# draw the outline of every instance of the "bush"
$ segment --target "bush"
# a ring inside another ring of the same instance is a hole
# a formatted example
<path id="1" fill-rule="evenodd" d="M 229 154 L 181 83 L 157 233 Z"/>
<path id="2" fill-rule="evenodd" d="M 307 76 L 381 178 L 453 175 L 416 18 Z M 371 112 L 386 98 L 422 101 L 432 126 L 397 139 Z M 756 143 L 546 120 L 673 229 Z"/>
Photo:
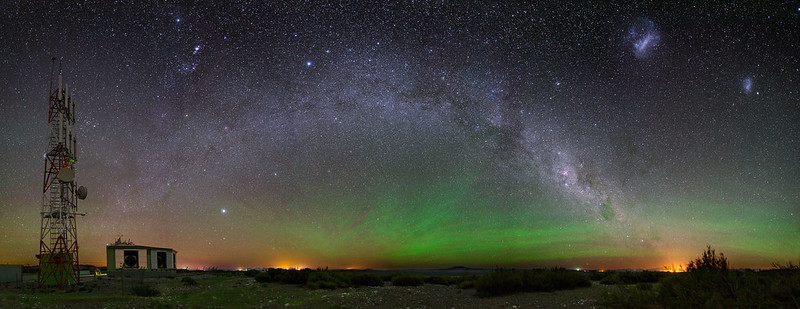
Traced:
<path id="1" fill-rule="evenodd" d="M 728 262 L 726 257 L 721 253 L 717 256 L 714 249 L 709 245 L 706 250 L 701 257 L 689 262 L 687 266 L 687 271 L 691 272 L 701 270 L 715 270 L 728 271 Z"/>
<path id="2" fill-rule="evenodd" d="M 257 282 L 262 283 L 270 282 L 274 282 L 276 280 L 273 280 L 267 272 L 260 272 L 254 276 L 254 278 Z"/>
<path id="3" fill-rule="evenodd" d="M 280 282 L 287 284 L 292 284 L 303 285 L 307 283 L 309 275 L 311 271 L 310 269 L 296 270 L 293 269 L 289 270 L 285 270 L 280 276 Z"/>
<path id="4" fill-rule="evenodd" d="M 306 287 L 313 289 L 334 289 L 348 287 L 350 285 L 347 280 L 343 278 L 339 275 L 325 271 L 315 271 L 317 272 L 312 272 L 308 275 L 307 280 Z"/>
<path id="5" fill-rule="evenodd" d="M 509 272 L 499 272 L 495 271 L 479 278 L 475 285 L 476 291 L 479 296 L 484 297 L 489 296 L 509 294 L 522 291 L 523 281 L 521 273 Z"/>
<path id="6" fill-rule="evenodd" d="M 395 276 L 392 280 L 392 285 L 397 286 L 419 286 L 423 284 L 423 280 L 417 276 L 407 275 L 397 275 L 399 276 Z"/>
<path id="7" fill-rule="evenodd" d="M 378 277 L 384 281 L 388 281 L 390 282 L 395 277 L 400 275 L 396 273 L 392 273 L 394 274 L 383 274 Z"/>
<path id="8" fill-rule="evenodd" d="M 654 283 L 659 281 L 663 273 L 650 271 L 643 271 L 641 272 L 615 272 L 607 276 L 600 281 L 600 283 L 605 285 L 622 284 Z"/>
<path id="9" fill-rule="evenodd" d="M 557 270 L 545 271 L 538 270 L 532 271 L 508 271 L 500 269 L 479 278 L 475 284 L 477 295 L 483 297 L 510 294 L 520 292 L 531 292 L 560 290 L 591 286 L 591 282 L 586 274 L 578 272 L 565 270 L 561 269 Z"/>
<path id="10" fill-rule="evenodd" d="M 307 283 L 309 273 L 313 271 L 309 269 L 298 270 L 292 269 L 288 269 L 270 268 L 265 272 L 261 272 L 255 275 L 255 280 L 262 283 L 267 282 L 279 282 L 287 284 L 292 284 L 303 285 Z"/>
<path id="11" fill-rule="evenodd" d="M 616 273 L 606 276 L 600 280 L 600 284 L 607 285 L 615 285 L 620 283 L 619 276 Z"/>
<path id="12" fill-rule="evenodd" d="M 359 274 L 361 275 L 356 275 L 351 278 L 350 281 L 352 285 L 357 287 L 360 286 L 383 286 L 384 280 L 375 275 L 371 274 Z"/>
<path id="13" fill-rule="evenodd" d="M 440 285 L 449 285 L 449 284 L 448 280 L 442 277 L 438 276 L 428 276 L 423 279 L 424 283 Z"/>
<path id="14" fill-rule="evenodd" d="M 644 282 L 636 284 L 637 289 L 642 290 L 648 291 L 653 289 L 653 284 L 651 283 L 647 283 Z"/>
<path id="15" fill-rule="evenodd" d="M 475 281 L 473 280 L 464 280 L 466 281 L 461 281 L 458 285 L 459 288 L 462 289 L 470 289 L 475 287 Z"/>
<path id="16" fill-rule="evenodd" d="M 580 272 L 564 270 L 560 270 L 548 271 L 544 272 L 545 276 L 545 280 L 549 281 L 553 290 L 557 290 L 574 289 L 580 287 L 591 287 L 591 282 L 589 278 L 586 274 Z"/>
<path id="17" fill-rule="evenodd" d="M 459 277 L 453 276 L 447 276 L 449 277 L 445 277 L 446 283 L 446 285 L 457 285 L 461 283 L 462 281 L 467 280 L 462 276 L 457 276 Z"/>
<path id="18" fill-rule="evenodd" d="M 597 271 L 593 271 L 589 273 L 590 279 L 592 281 L 601 281 L 607 277 L 613 275 L 613 272 L 604 271 L 604 272 Z"/>
<path id="19" fill-rule="evenodd" d="M 266 272 L 266 278 L 268 278 L 268 282 L 275 282 L 280 281 L 280 276 L 287 270 L 276 268 L 268 268 Z"/>
<path id="20" fill-rule="evenodd" d="M 690 272 L 666 274 L 662 275 L 658 285 L 647 283 L 640 283 L 635 286 L 620 287 L 616 292 L 604 293 L 598 304 L 608 307 L 647 308 L 651 307 L 674 308 L 786 308 L 797 307 L 797 301 L 800 297 L 800 270 L 773 270 L 756 272 L 752 271 L 727 271 L 727 259 L 722 255 L 717 256 L 713 249 L 708 247 L 703 256 L 691 262 Z"/>
<path id="21" fill-rule="evenodd" d="M 260 271 L 255 269 L 251 269 L 244 272 L 244 275 L 248 277 L 254 277 L 260 273 L 262 272 Z"/>
<path id="22" fill-rule="evenodd" d="M 192 286 L 197 285 L 197 281 L 194 278 L 190 277 L 183 277 L 181 280 L 181 282 L 185 283 L 183 284 L 187 286 Z"/>
<path id="23" fill-rule="evenodd" d="M 652 290 L 648 290 L 637 288 L 630 286 L 619 286 L 619 289 L 615 291 L 603 291 L 598 302 L 601 307 L 612 308 L 661 308 L 665 306 L 657 303 L 656 295 Z"/>
<path id="24" fill-rule="evenodd" d="M 786 264 L 782 264 L 778 262 L 771 263 L 774 269 L 778 269 L 785 270 L 789 269 L 790 270 L 800 270 L 800 263 L 794 265 L 792 261 L 790 261 Z"/>
<path id="25" fill-rule="evenodd" d="M 326 289 L 331 290 L 339 288 L 340 286 L 333 282 L 325 281 L 318 281 L 316 282 L 308 282 L 306 285 L 307 288 L 312 289 Z"/>
<path id="26" fill-rule="evenodd" d="M 139 286 L 134 286 L 132 289 L 132 294 L 137 296 L 144 297 L 151 297 L 160 295 L 160 291 L 150 286 L 144 285 L 137 285 Z"/>

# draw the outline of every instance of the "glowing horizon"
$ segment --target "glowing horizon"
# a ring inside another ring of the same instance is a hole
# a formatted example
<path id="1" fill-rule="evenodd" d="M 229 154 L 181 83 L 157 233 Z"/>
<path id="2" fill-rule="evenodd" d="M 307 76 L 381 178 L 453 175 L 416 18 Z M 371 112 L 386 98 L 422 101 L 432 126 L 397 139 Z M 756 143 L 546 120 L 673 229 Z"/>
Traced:
<path id="1" fill-rule="evenodd" d="M 580 7 L 564 1 L 547 8 L 535 3 L 418 3 L 402 6 L 379 2 L 350 7 L 277 2 L 240 4 L 235 2 L 216 6 L 132 3 L 101 5 L 7 3 L 1 50 L 5 60 L 0 80 L 0 238 L 0 263 L 35 265 L 38 245 L 48 80 L 53 55 L 76 100 L 77 159 L 75 181 L 88 189 L 88 198 L 79 202 L 78 237 L 81 264 L 105 265 L 105 245 L 120 236 L 138 244 L 176 249 L 178 266 L 228 268 L 286 266 L 345 268 L 556 267 L 589 269 L 654 268 L 687 263 L 710 245 L 726 255 L 733 268 L 761 268 L 800 259 L 800 106 L 797 100 L 797 10 L 771 5 L 731 7 L 600 3 Z"/>

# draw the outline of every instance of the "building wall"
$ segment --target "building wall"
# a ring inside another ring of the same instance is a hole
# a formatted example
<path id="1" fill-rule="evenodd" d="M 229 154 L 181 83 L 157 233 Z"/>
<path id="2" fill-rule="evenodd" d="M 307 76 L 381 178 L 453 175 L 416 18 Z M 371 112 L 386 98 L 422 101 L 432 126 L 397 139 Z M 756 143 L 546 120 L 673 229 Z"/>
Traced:
<path id="1" fill-rule="evenodd" d="M 124 250 L 122 249 L 115 249 L 114 252 L 115 260 L 115 264 L 113 264 L 113 269 L 121 269 L 124 262 Z"/>
<path id="2" fill-rule="evenodd" d="M 138 269 L 150 269 L 154 270 L 175 269 L 175 263 L 174 259 L 177 252 L 174 250 L 167 248 L 159 248 L 137 247 L 130 248 L 120 247 L 107 247 L 107 269 L 110 270 L 120 269 L 124 263 L 125 251 L 137 251 Z M 165 267 L 161 268 L 158 267 L 158 257 L 159 253 L 163 253 L 166 261 Z"/>
<path id="3" fill-rule="evenodd" d="M 175 269 L 174 264 L 175 264 L 173 259 L 176 252 L 173 250 L 159 249 L 153 248 L 149 250 L 149 268 L 152 269 Z M 158 261 L 158 254 L 163 252 L 165 259 L 165 267 L 159 268 Z"/>
<path id="4" fill-rule="evenodd" d="M 116 259 L 115 253 L 113 248 L 106 247 L 107 262 L 106 265 L 108 270 L 115 269 L 117 268 Z"/>
<path id="5" fill-rule="evenodd" d="M 138 263 L 140 269 L 148 269 L 148 257 L 147 253 L 148 249 L 139 249 L 119 248 L 114 249 L 114 264 L 111 264 L 107 265 L 109 269 L 113 265 L 113 269 L 117 269 L 121 268 L 124 262 L 124 251 L 137 251 L 137 255 Z"/>
<path id="6" fill-rule="evenodd" d="M 148 258 L 147 251 L 150 249 L 138 249 L 139 268 L 142 269 L 148 269 Z"/>
<path id="7" fill-rule="evenodd" d="M 149 251 L 148 258 L 148 264 L 150 269 L 158 269 L 157 260 L 157 254 L 159 251 L 160 250 L 151 249 L 147 251 Z"/>

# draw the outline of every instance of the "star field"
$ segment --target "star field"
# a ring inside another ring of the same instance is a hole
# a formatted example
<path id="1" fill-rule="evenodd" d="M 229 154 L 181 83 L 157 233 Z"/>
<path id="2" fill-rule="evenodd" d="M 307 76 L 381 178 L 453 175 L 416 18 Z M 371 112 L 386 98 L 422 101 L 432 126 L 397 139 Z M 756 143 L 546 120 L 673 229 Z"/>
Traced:
<path id="1" fill-rule="evenodd" d="M 506 4 L 490 2 L 437 2 L 252 3 L 240 0 L 214 4 L 114 2 L 35 4 L 11 1 L 0 4 L 0 144 L 0 263 L 36 264 L 48 90 L 52 56 L 76 98 L 78 146 L 75 181 L 89 189 L 89 196 L 79 204 L 78 231 L 81 263 L 105 265 L 105 244 L 122 235 L 138 244 L 176 248 L 179 268 L 266 266 L 389 268 L 471 266 L 618 268 L 659 268 L 668 264 L 684 264 L 710 244 L 730 258 L 733 267 L 759 267 L 800 258 L 800 59 L 800 11 L 797 7 L 739 2 L 690 6 L 684 4 L 622 5 L 602 3 Z"/>

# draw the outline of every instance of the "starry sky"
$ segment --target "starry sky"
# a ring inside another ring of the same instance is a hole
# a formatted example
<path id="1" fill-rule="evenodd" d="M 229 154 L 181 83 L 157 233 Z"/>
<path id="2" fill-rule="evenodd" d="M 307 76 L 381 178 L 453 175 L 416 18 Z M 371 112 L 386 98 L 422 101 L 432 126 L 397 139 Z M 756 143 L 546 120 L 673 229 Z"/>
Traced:
<path id="1" fill-rule="evenodd" d="M 710 245 L 727 256 L 733 267 L 763 267 L 800 258 L 800 31 L 800 8 L 795 4 L 732 2 L 725 4 L 610 4 L 605 1 L 538 1 L 532 4 L 485 1 L 223 1 L 195 2 L 149 1 L 2 1 L 0 13 L 0 263 L 37 264 L 48 92 L 53 62 L 75 94 L 78 150 L 75 182 L 88 188 L 89 196 L 79 203 L 78 231 L 81 263 L 105 265 L 105 245 L 120 236 L 137 244 L 175 248 L 180 268 L 223 267 L 439 268 L 459 265 L 475 267 L 661 268 L 669 264 L 685 264 Z"/>

